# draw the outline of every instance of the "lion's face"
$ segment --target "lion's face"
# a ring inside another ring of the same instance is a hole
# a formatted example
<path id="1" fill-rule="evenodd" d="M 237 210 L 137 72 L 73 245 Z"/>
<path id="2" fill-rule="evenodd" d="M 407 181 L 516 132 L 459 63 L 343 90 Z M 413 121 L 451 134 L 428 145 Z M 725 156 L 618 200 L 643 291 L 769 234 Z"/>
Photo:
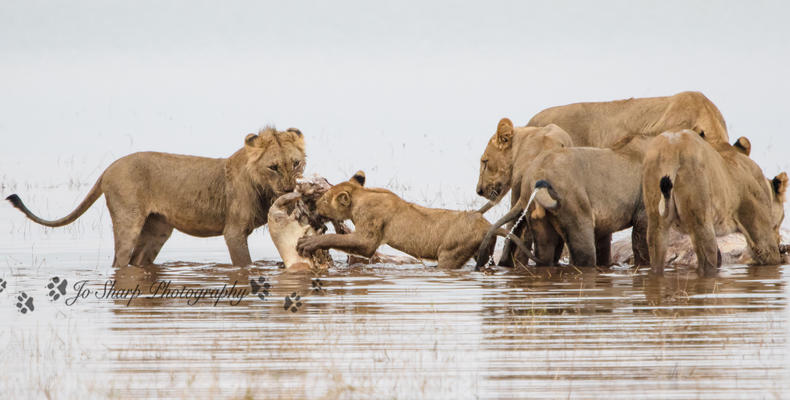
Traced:
<path id="1" fill-rule="evenodd" d="M 478 183 L 476 189 L 477 194 L 489 200 L 495 200 L 499 198 L 501 194 L 510 189 L 510 185 L 512 173 L 512 158 L 511 154 L 512 148 L 513 126 L 511 121 L 507 118 L 503 118 L 498 125 L 497 131 L 489 141 L 483 154 L 480 160 L 480 170 Z"/>
<path id="2" fill-rule="evenodd" d="M 352 196 L 355 191 L 363 186 L 365 181 L 365 173 L 359 170 L 349 181 L 335 185 L 320 197 L 316 203 L 316 210 L 318 214 L 326 218 L 337 221 L 342 221 L 351 219 L 352 200 Z"/>
<path id="3" fill-rule="evenodd" d="M 245 149 L 248 153 L 247 168 L 253 180 L 262 187 L 271 189 L 278 196 L 292 191 L 296 188 L 297 178 L 302 177 L 306 162 L 303 134 L 297 128 L 290 128 L 285 131 L 278 131 L 273 128 L 266 128 L 257 135 L 249 134 L 245 140 Z"/>

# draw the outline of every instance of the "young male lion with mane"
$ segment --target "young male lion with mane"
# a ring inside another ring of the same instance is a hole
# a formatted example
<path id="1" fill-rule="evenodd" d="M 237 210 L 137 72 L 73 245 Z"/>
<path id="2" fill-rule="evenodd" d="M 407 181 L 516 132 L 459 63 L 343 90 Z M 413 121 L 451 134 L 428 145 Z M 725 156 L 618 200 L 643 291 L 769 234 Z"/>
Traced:
<path id="1" fill-rule="evenodd" d="M 72 213 L 57 220 L 44 220 L 33 214 L 15 193 L 6 199 L 34 222 L 50 227 L 64 226 L 76 220 L 104 193 L 112 220 L 115 248 L 114 267 L 151 264 L 174 229 L 197 237 L 224 236 L 234 265 L 245 266 L 252 263 L 246 239 L 254 229 L 266 223 L 269 207 L 279 195 L 293 190 L 305 167 L 304 135 L 296 128 L 280 131 L 268 126 L 256 134 L 247 135 L 242 148 L 228 158 L 212 158 L 152 152 L 135 153 L 118 159 L 104 171 L 86 197 Z"/>

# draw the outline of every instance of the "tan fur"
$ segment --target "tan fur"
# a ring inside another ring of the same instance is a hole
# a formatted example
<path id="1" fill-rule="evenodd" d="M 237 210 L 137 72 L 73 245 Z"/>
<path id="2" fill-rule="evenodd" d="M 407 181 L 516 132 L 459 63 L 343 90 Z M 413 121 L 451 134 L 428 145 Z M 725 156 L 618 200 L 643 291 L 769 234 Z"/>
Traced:
<path id="1" fill-rule="evenodd" d="M 78 208 L 66 217 L 53 221 L 43 220 L 28 210 L 16 195 L 9 196 L 9 200 L 32 220 L 40 224 L 53 227 L 66 225 L 77 219 L 104 193 L 112 220 L 115 246 L 114 267 L 151 264 L 174 228 L 191 235 L 202 237 L 224 235 L 234 265 L 244 266 L 251 263 L 246 237 L 256 228 L 266 223 L 268 210 L 276 196 L 294 190 L 297 176 L 301 176 L 305 163 L 304 140 L 300 131 L 294 128 L 282 132 L 268 126 L 257 134 L 247 134 L 243 147 L 227 159 L 219 159 L 151 152 L 134 153 L 117 160 L 107 168 Z"/>
<path id="2" fill-rule="evenodd" d="M 567 243 L 571 256 L 571 263 L 578 266 L 609 265 L 611 234 L 633 226 L 633 245 L 640 257 L 638 263 L 647 264 L 647 246 L 645 240 L 646 225 L 641 197 L 641 165 L 645 152 L 654 137 L 635 135 L 620 140 L 610 149 L 586 147 L 575 147 L 551 150 L 543 153 L 533 162 L 521 189 L 524 194 L 511 211 L 518 215 L 527 205 L 528 194 L 535 190 L 535 209 L 530 215 L 529 224 L 536 248 L 535 255 L 542 265 L 556 264 L 563 243 Z M 493 226 L 499 226 L 499 221 Z"/>
<path id="3" fill-rule="evenodd" d="M 541 188 L 537 190 L 535 197 L 535 201 L 537 202 L 535 211 L 530 216 L 537 218 L 544 216 L 546 209 L 553 210 L 557 208 L 559 203 L 556 199 L 552 198 L 550 194 L 546 188 Z"/>
<path id="4" fill-rule="evenodd" d="M 364 187 L 364 174 L 360 171 L 348 181 L 334 186 L 318 200 L 317 211 L 321 216 L 338 221 L 350 219 L 355 225 L 355 232 L 347 234 L 328 234 L 301 238 L 297 247 L 302 254 L 309 254 L 317 250 L 331 248 L 370 258 L 379 246 L 385 244 L 410 255 L 422 259 L 437 260 L 439 268 L 460 268 L 473 256 L 490 225 L 479 212 L 457 211 L 422 207 L 404 200 L 388 190 Z"/>
<path id="5" fill-rule="evenodd" d="M 515 204 L 519 200 L 520 186 L 524 172 L 528 169 L 534 159 L 544 151 L 557 148 L 568 147 L 573 145 L 571 138 L 566 132 L 556 125 L 550 124 L 544 127 L 524 127 L 514 128 L 512 123 L 508 118 L 504 118 L 499 121 L 496 131 L 489 141 L 481 158 L 479 179 L 476 193 L 491 200 L 478 211 L 484 213 L 498 203 L 505 196 L 507 192 L 511 190 L 511 204 Z M 500 265 L 512 266 L 514 253 L 509 241 L 506 241 L 505 248 L 499 262 Z M 529 243 L 530 238 L 523 235 L 523 225 L 519 225 L 513 232 Z M 525 263 L 528 261 L 521 256 L 520 262 Z"/>
<path id="6" fill-rule="evenodd" d="M 568 133 L 576 146 L 608 147 L 623 137 L 636 134 L 654 136 L 668 130 L 690 129 L 698 133 L 704 133 L 705 139 L 713 143 L 729 141 L 725 122 L 718 108 L 700 92 L 682 92 L 672 96 L 628 99 L 615 101 L 578 103 L 548 108 L 538 113 L 529 121 L 528 126 L 544 126 L 551 123 L 558 125 Z"/>
<path id="7" fill-rule="evenodd" d="M 477 187 L 478 194 L 495 202 L 504 194 L 513 187 L 518 191 L 522 176 L 535 158 L 543 151 L 556 148 L 569 147 L 573 145 L 570 137 L 566 132 L 556 125 L 550 124 L 544 127 L 522 127 L 514 128 L 512 122 L 508 118 L 503 118 L 498 122 L 497 130 L 490 140 L 480 160 L 480 172 Z M 486 212 L 488 208 L 480 211 Z"/>
<path id="8" fill-rule="evenodd" d="M 784 217 L 783 203 L 787 186 L 787 176 L 784 172 L 771 181 L 766 179 L 758 165 L 746 155 L 750 146 L 745 138 L 738 139 L 735 147 L 723 142 L 712 145 L 706 142 L 694 131 L 684 130 L 677 132 L 666 132 L 658 136 L 645 158 L 643 170 L 643 191 L 648 220 L 648 241 L 652 269 L 656 272 L 662 272 L 664 267 L 669 227 L 690 235 L 694 245 L 700 271 L 707 274 L 714 272 L 720 264 L 716 237 L 735 232 L 741 232 L 745 237 L 756 264 L 777 264 L 781 262 L 779 247 L 779 228 Z M 667 177 L 672 184 L 665 201 L 663 216 L 659 204 L 664 197 L 659 184 L 663 177 Z"/>
<path id="9" fill-rule="evenodd" d="M 718 108 L 700 92 L 682 92 L 672 96 L 630 99 L 604 102 L 586 102 L 548 108 L 535 115 L 528 123 L 527 127 L 540 127 L 555 124 L 567 134 L 574 146 L 610 147 L 620 139 L 634 135 L 654 136 L 670 129 L 691 129 L 705 136 L 710 142 L 728 142 L 728 136 L 725 122 Z M 480 211 L 484 213 L 504 198 L 509 187 L 514 189 L 511 193 L 511 208 L 520 198 L 518 183 L 522 180 L 517 176 L 526 170 L 524 165 L 513 166 L 510 170 L 500 169 L 496 160 L 501 159 L 508 160 L 507 143 L 496 139 L 505 137 L 513 123 L 504 118 L 498 125 L 496 134 L 487 147 L 484 156 L 490 159 L 488 176 L 484 176 L 484 167 L 481 162 L 481 171 L 476 193 L 490 200 Z M 513 265 L 511 245 L 507 242 L 499 265 Z M 519 224 L 516 233 L 521 235 Z"/>

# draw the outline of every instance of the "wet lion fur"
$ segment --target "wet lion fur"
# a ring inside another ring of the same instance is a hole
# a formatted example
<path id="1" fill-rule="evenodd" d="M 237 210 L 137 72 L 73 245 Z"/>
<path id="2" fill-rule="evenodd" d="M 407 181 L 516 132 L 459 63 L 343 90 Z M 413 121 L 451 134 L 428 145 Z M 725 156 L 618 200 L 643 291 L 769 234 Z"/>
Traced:
<path id="1" fill-rule="evenodd" d="M 716 237 L 736 232 L 744 234 L 754 260 L 756 264 L 777 264 L 781 262 L 779 229 L 784 216 L 784 203 L 788 180 L 787 174 L 783 172 L 771 180 L 766 179 L 760 167 L 748 156 L 751 146 L 747 138 L 739 138 L 735 144 L 719 143 L 712 145 L 704 140 L 695 131 L 684 130 L 661 133 L 646 155 L 643 168 L 643 192 L 648 221 L 647 235 L 652 270 L 662 273 L 666 258 L 668 233 L 671 228 L 690 235 L 697 256 L 698 268 L 703 274 L 713 273 L 720 264 Z"/>
<path id="2" fill-rule="evenodd" d="M 633 226 L 632 241 L 638 264 L 647 265 L 646 220 L 642 201 L 641 176 L 642 160 L 654 137 L 643 135 L 632 135 L 621 139 L 610 148 L 578 147 L 561 148 L 543 152 L 532 164 L 521 184 L 521 198 L 507 214 L 491 226 L 491 230 L 514 220 L 524 212 L 531 194 L 535 191 L 534 206 L 528 214 L 530 233 L 535 243 L 535 255 L 540 265 L 556 265 L 564 244 L 568 244 L 572 264 L 580 266 L 610 265 L 611 234 Z M 488 244 L 487 239 L 481 243 L 481 253 Z M 489 230 L 487 238 L 494 238 Z"/>
<path id="3" fill-rule="evenodd" d="M 490 201 L 479 210 L 482 214 L 494 206 L 510 191 L 511 195 L 511 204 L 515 204 L 520 196 L 521 183 L 531 164 L 542 152 L 558 148 L 571 147 L 573 143 L 568 133 L 556 125 L 550 124 L 544 127 L 514 127 L 512 121 L 507 118 L 502 118 L 497 125 L 497 129 L 490 139 L 483 154 L 480 159 L 480 170 L 477 188 L 477 193 Z M 511 248 L 509 243 L 499 261 L 500 265 L 513 265 Z M 523 224 L 519 224 L 514 231 L 515 235 L 520 236 L 527 243 L 531 243 L 531 238 L 524 233 Z M 528 262 L 524 255 L 516 254 L 518 260 L 522 263 Z"/>
<path id="4" fill-rule="evenodd" d="M 726 124 L 718 108 L 705 96 L 700 92 L 686 91 L 671 96 L 639 98 L 601 102 L 583 102 L 547 108 L 534 115 L 526 127 L 544 127 L 554 124 L 568 134 L 573 146 L 610 147 L 623 138 L 635 135 L 655 136 L 667 130 L 680 129 L 691 129 L 703 135 L 711 142 L 728 142 L 728 137 Z M 477 193 L 490 200 L 480 211 L 485 212 L 496 204 L 505 196 L 507 189 L 500 179 L 494 180 L 483 176 L 483 167 L 481 162 L 481 172 L 477 187 Z M 518 193 L 517 175 L 525 171 L 524 166 L 513 166 L 513 180 L 511 195 L 511 207 L 517 203 L 523 193 Z M 500 265 L 513 265 L 511 248 L 507 240 Z M 512 126 L 510 120 L 503 119 L 498 126 L 497 133 L 510 130 Z M 486 149 L 486 153 L 490 153 L 500 147 L 506 149 L 508 144 L 493 147 L 491 139 Z M 522 226 L 517 226 L 517 235 L 521 230 Z"/>
<path id="5" fill-rule="evenodd" d="M 422 259 L 437 260 L 439 268 L 460 268 L 475 254 L 483 236 L 490 226 L 481 213 L 473 211 L 458 211 L 423 207 L 406 201 L 386 189 L 364 187 L 365 175 L 360 170 L 348 181 L 334 186 L 318 200 L 317 210 L 320 215 L 335 221 L 351 220 L 355 226 L 355 231 L 347 234 L 331 234 L 303 237 L 298 242 L 298 250 L 305 255 L 320 249 L 334 249 L 365 257 L 372 257 L 379 246 L 386 244 L 409 255 Z M 497 235 L 507 236 L 507 232 L 498 229 Z M 522 251 L 530 252 L 525 246 Z M 486 258 L 494 248 L 490 248 Z M 523 245 L 519 240 L 515 243 Z"/>
<path id="6" fill-rule="evenodd" d="M 247 242 L 248 235 L 256 228 L 266 223 L 269 206 L 280 194 L 292 191 L 305 166 L 304 138 L 297 128 L 279 131 L 272 127 L 266 127 L 257 134 L 246 135 L 243 147 L 228 158 L 210 158 L 154 152 L 139 152 L 118 159 L 104 171 L 86 197 L 73 212 L 57 220 L 44 220 L 32 213 L 15 193 L 7 198 L 12 204 L 34 222 L 51 227 L 63 226 L 77 220 L 103 193 L 112 219 L 115 248 L 114 267 L 151 264 L 174 229 L 198 237 L 224 236 L 234 265 L 243 266 L 251 263 Z"/>

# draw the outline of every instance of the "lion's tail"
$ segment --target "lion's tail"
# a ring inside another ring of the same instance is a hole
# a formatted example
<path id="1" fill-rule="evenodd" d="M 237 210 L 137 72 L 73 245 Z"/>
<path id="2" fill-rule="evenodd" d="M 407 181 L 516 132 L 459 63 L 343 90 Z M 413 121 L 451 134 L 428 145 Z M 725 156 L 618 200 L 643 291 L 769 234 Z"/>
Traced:
<path id="1" fill-rule="evenodd" d="M 672 207 L 672 199 L 671 194 L 673 188 L 673 184 L 672 179 L 669 175 L 665 175 L 660 179 L 659 185 L 661 192 L 662 196 L 659 201 L 658 207 L 659 215 L 662 217 L 667 217 Z"/>
<path id="2" fill-rule="evenodd" d="M 17 194 L 13 194 L 7 197 L 6 200 L 10 201 L 13 206 L 18 209 L 33 221 L 39 224 L 50 227 L 58 227 L 66 225 L 74 221 L 82 215 L 102 194 L 101 184 L 102 178 L 100 177 L 94 185 L 83 201 L 79 204 L 77 208 L 65 217 L 55 220 L 45 220 L 32 213 L 24 204 Z"/>
<path id="3" fill-rule="evenodd" d="M 540 206 L 548 210 L 556 210 L 559 206 L 559 197 L 557 193 L 549 182 L 541 179 L 535 183 L 535 200 Z"/>
<path id="4" fill-rule="evenodd" d="M 501 228 L 496 228 L 496 235 L 510 240 L 530 259 L 539 265 L 540 263 L 534 255 L 529 247 L 524 242 L 521 238 Z"/>

